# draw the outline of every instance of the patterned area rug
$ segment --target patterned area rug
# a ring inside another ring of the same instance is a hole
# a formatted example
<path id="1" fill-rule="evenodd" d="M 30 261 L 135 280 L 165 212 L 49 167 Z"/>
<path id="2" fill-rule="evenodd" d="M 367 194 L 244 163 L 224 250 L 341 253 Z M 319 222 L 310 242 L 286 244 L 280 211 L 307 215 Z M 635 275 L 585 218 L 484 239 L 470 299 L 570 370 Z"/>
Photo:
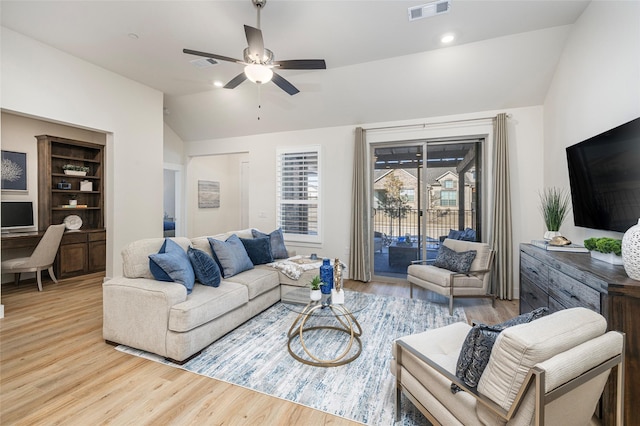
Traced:
<path id="1" fill-rule="evenodd" d="M 394 425 L 395 378 L 390 372 L 391 344 L 394 339 L 466 319 L 462 308 L 455 308 L 453 317 L 448 315 L 448 307 L 414 299 L 366 295 L 369 301 L 367 307 L 355 315 L 362 328 L 362 352 L 356 360 L 343 366 L 326 368 L 307 365 L 295 360 L 287 351 L 287 333 L 297 314 L 278 303 L 204 349 L 201 354 L 182 366 L 168 362 L 161 357 L 121 345 L 116 348 L 121 351 L 241 386 L 366 424 L 377 425 Z M 318 330 L 305 335 L 305 345 L 328 359 L 340 351 L 340 345 L 348 335 L 329 330 Z M 426 418 L 405 399 L 403 405 L 401 425 L 426 424 Z M 314 319 L 326 323 L 333 320 L 328 317 L 319 317 Z"/>

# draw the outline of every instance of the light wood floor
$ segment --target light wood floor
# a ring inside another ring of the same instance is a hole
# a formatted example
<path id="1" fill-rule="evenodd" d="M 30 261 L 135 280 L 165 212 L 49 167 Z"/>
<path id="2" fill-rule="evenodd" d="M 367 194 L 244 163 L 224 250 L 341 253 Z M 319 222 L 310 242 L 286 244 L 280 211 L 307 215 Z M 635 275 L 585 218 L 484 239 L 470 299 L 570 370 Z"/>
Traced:
<path id="1" fill-rule="evenodd" d="M 0 425 L 38 425 L 159 424 L 256 425 L 352 425 L 356 423 L 293 403 L 116 351 L 102 340 L 102 276 L 95 276 L 66 280 L 56 284 L 46 280 L 43 292 L 38 292 L 35 282 L 21 283 L 20 289 L 9 283 L 2 286 L 2 302 L 5 307 L 5 318 L 0 320 Z M 500 322 L 517 314 L 517 302 L 497 301 L 495 310 L 487 299 L 460 299 L 455 306 L 464 306 L 467 318 L 490 323 Z M 408 284 L 367 283 L 348 281 L 346 287 L 370 293 L 409 297 Z M 414 291 L 414 297 L 445 303 L 446 299 L 420 291 Z"/>

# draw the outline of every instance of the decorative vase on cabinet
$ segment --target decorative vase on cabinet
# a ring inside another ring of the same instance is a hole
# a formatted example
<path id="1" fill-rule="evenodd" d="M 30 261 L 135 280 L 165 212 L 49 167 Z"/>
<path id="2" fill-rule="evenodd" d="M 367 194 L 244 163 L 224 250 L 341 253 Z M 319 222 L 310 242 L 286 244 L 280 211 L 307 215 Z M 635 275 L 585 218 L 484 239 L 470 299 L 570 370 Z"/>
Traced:
<path id="1" fill-rule="evenodd" d="M 640 280 L 640 218 L 637 224 L 629 228 L 625 233 L 622 240 L 622 254 L 623 264 L 626 272 L 629 277 L 635 280 Z"/>
<path id="2" fill-rule="evenodd" d="M 334 272 L 333 268 L 330 263 L 330 259 L 324 257 L 323 263 L 320 267 L 320 276 L 322 283 L 320 287 L 322 294 L 330 294 L 333 287 L 333 276 Z"/>

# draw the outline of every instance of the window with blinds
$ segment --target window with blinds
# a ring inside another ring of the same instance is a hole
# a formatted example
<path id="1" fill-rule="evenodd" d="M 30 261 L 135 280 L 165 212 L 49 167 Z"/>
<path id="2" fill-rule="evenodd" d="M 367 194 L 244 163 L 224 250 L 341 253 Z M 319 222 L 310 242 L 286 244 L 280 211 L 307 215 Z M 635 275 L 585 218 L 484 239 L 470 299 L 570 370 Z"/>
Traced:
<path id="1" fill-rule="evenodd" d="M 319 215 L 320 209 L 320 146 L 304 147 L 297 147 L 278 150 L 277 155 L 276 189 L 277 195 L 277 225 L 281 227 L 286 238 L 291 241 L 299 241 L 320 242 L 320 219 Z"/>

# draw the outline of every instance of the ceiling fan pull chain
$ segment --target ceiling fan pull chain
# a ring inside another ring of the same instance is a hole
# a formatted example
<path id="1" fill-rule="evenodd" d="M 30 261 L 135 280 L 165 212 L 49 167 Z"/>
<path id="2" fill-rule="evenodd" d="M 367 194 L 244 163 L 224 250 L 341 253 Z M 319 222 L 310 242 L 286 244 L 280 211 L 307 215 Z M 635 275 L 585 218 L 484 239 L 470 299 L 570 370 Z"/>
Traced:
<path id="1" fill-rule="evenodd" d="M 257 85 L 258 91 L 258 103 L 257 118 L 258 122 L 261 118 L 260 116 L 261 110 L 261 85 Z"/>

